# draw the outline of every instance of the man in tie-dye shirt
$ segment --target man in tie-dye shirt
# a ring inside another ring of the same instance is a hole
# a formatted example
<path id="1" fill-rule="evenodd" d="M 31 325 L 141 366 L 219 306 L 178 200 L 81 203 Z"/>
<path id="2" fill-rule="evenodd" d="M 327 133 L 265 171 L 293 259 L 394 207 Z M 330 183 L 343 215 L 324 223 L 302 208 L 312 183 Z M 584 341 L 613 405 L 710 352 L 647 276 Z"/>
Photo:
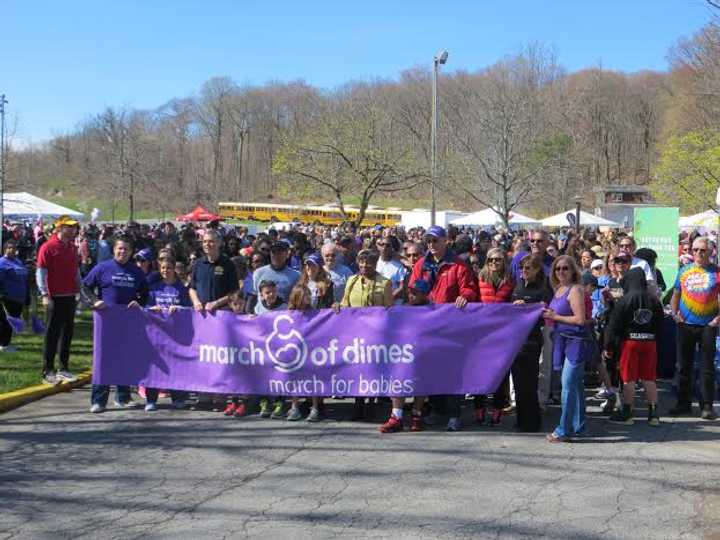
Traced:
<path id="1" fill-rule="evenodd" d="M 717 417 L 713 409 L 713 401 L 715 393 L 715 370 L 714 361 L 720 316 L 718 316 L 718 295 L 720 291 L 720 284 L 717 267 L 709 262 L 710 248 L 708 238 L 700 237 L 693 242 L 692 249 L 694 262 L 681 268 L 677 276 L 671 303 L 672 311 L 678 327 L 677 352 L 678 392 L 677 405 L 669 412 L 673 415 L 687 414 L 691 413 L 693 364 L 696 345 L 700 345 L 701 365 L 701 418 L 712 421 Z"/>

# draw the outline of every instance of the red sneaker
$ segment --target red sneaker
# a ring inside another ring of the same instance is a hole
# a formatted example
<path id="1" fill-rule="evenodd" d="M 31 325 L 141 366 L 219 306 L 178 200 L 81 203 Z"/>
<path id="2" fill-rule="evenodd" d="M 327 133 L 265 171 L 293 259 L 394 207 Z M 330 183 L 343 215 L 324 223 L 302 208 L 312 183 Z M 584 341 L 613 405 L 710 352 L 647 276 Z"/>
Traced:
<path id="1" fill-rule="evenodd" d="M 236 408 L 236 404 L 231 402 L 227 404 L 225 410 L 224 408 L 223 414 L 227 416 L 232 416 L 235 412 Z"/>
<path id="2" fill-rule="evenodd" d="M 486 409 L 483 407 L 479 407 L 475 409 L 475 418 L 477 423 L 481 425 L 485 424 L 486 418 Z"/>
<path id="3" fill-rule="evenodd" d="M 422 416 L 418 414 L 411 414 L 411 423 L 410 430 L 413 432 L 419 432 L 424 430 L 423 422 L 422 420 Z"/>
<path id="4" fill-rule="evenodd" d="M 244 403 L 238 403 L 234 411 L 234 416 L 237 418 L 245 416 L 247 413 L 247 409 Z"/>
<path id="5" fill-rule="evenodd" d="M 503 410 L 499 408 L 494 408 L 496 409 L 493 409 L 490 425 L 494 426 L 499 425 L 503 414 Z"/>
<path id="6" fill-rule="evenodd" d="M 388 421 L 379 427 L 379 431 L 382 433 L 391 433 L 403 431 L 403 424 L 401 419 L 399 419 L 393 415 L 391 415 Z"/>

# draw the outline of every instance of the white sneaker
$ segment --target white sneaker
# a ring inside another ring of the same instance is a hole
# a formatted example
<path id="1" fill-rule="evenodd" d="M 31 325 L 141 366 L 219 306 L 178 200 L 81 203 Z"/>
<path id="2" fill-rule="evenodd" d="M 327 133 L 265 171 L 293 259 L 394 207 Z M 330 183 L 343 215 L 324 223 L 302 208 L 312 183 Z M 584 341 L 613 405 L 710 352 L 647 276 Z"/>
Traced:
<path id="1" fill-rule="evenodd" d="M 294 407 L 292 407 L 288 412 L 286 417 L 288 421 L 298 421 L 302 419 L 302 415 L 299 409 Z"/>
<path id="2" fill-rule="evenodd" d="M 13 353 L 18 351 L 17 347 L 16 347 L 12 345 L 9 345 L 5 346 L 0 346 L 0 352 Z"/>
<path id="3" fill-rule="evenodd" d="M 94 414 L 97 413 L 101 413 L 105 411 L 105 407 L 101 405 L 96 403 L 97 404 L 92 404 L 91 409 L 90 407 L 90 412 Z"/>
<path id="4" fill-rule="evenodd" d="M 71 372 L 64 370 L 59 370 L 56 375 L 58 379 L 65 382 L 72 383 L 77 381 L 77 377 L 72 374 Z"/>
<path id="5" fill-rule="evenodd" d="M 460 419 L 457 417 L 451 417 L 448 422 L 447 426 L 446 431 L 452 432 L 456 432 L 461 430 L 461 426 Z"/>
<path id="6" fill-rule="evenodd" d="M 56 374 L 51 372 L 52 373 L 48 373 L 43 376 L 43 382 L 46 384 L 54 386 L 60 384 L 61 380 L 57 378 Z"/>
<path id="7" fill-rule="evenodd" d="M 147 412 L 157 411 L 157 407 L 156 403 L 152 402 L 149 402 L 145 405 L 144 410 Z"/>

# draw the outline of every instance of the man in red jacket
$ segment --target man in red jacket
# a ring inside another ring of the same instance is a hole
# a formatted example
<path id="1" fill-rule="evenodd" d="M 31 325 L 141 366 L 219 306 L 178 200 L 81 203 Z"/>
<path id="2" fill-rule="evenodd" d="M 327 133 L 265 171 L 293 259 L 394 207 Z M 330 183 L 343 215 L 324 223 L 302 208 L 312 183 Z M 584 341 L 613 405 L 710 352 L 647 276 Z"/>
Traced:
<path id="1" fill-rule="evenodd" d="M 469 302 L 478 301 L 478 288 L 477 279 L 472 270 L 467 264 L 453 254 L 448 245 L 448 238 L 445 229 L 439 226 L 432 226 L 426 231 L 424 239 L 428 245 L 428 253 L 414 264 L 410 280 L 408 286 L 413 287 L 416 280 L 422 279 L 428 282 L 432 288 L 428 298 L 435 304 L 446 303 L 454 303 L 456 307 L 463 309 Z M 447 427 L 447 431 L 458 431 L 460 427 L 461 396 L 446 396 L 446 402 L 450 417 Z"/>
<path id="2" fill-rule="evenodd" d="M 44 346 L 43 382 L 54 385 L 64 381 L 71 382 L 77 380 L 69 370 L 69 362 L 70 348 L 73 335 L 76 304 L 76 295 L 80 289 L 80 277 L 78 257 L 78 251 L 74 243 L 74 239 L 78 222 L 67 216 L 62 216 L 55 223 L 56 234 L 43 244 L 38 251 L 36 277 L 38 288 L 42 296 L 42 301 L 47 311 L 47 327 Z M 61 369 L 55 374 L 54 361 L 58 346 Z"/>

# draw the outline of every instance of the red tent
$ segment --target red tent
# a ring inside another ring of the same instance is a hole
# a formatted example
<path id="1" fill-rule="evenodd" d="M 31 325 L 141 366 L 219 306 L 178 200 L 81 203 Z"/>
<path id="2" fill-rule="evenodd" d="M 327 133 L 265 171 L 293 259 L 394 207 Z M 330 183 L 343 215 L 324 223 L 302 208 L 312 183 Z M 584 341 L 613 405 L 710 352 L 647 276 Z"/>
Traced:
<path id="1" fill-rule="evenodd" d="M 178 221 L 188 222 L 190 221 L 194 222 L 199 221 L 208 221 L 221 220 L 220 216 L 219 216 L 208 211 L 199 204 L 196 208 L 187 214 L 177 217 Z"/>

